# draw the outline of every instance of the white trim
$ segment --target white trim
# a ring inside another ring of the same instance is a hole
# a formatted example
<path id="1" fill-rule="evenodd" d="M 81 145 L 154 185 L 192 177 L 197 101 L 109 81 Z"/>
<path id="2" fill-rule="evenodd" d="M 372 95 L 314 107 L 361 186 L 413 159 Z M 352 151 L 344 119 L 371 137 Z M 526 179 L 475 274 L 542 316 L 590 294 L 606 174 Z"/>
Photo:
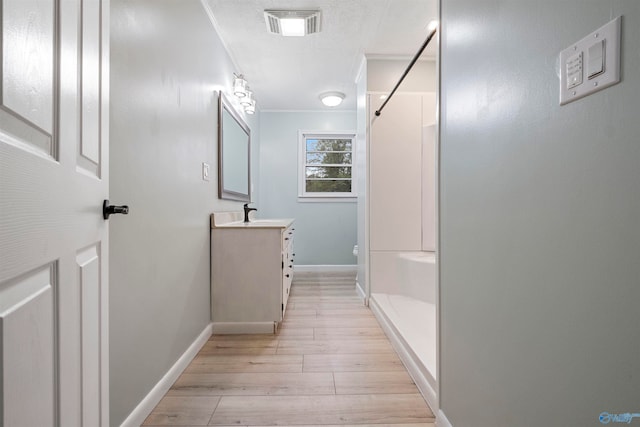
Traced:
<path id="1" fill-rule="evenodd" d="M 440 272 L 441 260 L 441 228 L 440 224 L 441 206 L 441 125 L 440 121 L 442 97 L 441 78 L 441 56 L 442 46 L 440 37 L 441 37 L 442 26 L 440 25 L 436 34 L 436 40 L 437 46 L 435 62 L 436 67 L 436 107 L 435 112 L 436 116 L 435 125 L 435 180 L 435 240 L 436 262 L 435 269 L 436 291 L 436 375 L 440 380 L 442 376 L 441 360 L 442 354 L 442 333 L 441 329 L 442 325 L 441 314 L 442 303 L 441 290 L 441 276 Z M 446 421 L 440 427 L 450 427 L 452 426 L 443 412 L 439 409 L 437 420 L 442 418 Z M 438 22 L 442 24 L 442 0 L 437 0 L 437 10 Z M 442 396 L 442 383 L 438 380 L 437 389 L 437 395 Z"/>
<path id="2" fill-rule="evenodd" d="M 404 55 L 382 54 L 365 54 L 366 60 L 375 60 L 398 61 L 405 61 L 413 59 L 413 57 L 409 55 Z M 436 55 L 433 55 L 424 53 L 416 60 L 419 62 L 436 62 Z"/>
<path id="3" fill-rule="evenodd" d="M 164 396 L 173 384 L 209 339 L 212 334 L 212 325 L 210 322 L 182 355 L 149 392 L 122 423 L 120 427 L 136 427 L 140 426 Z"/>
<path id="4" fill-rule="evenodd" d="M 437 413 L 436 420 L 436 427 L 453 427 L 444 413 L 440 408 Z"/>
<path id="5" fill-rule="evenodd" d="M 277 327 L 277 323 L 272 321 L 268 322 L 214 322 L 212 325 L 212 330 L 213 334 L 275 334 Z"/>
<path id="6" fill-rule="evenodd" d="M 357 201 L 356 156 L 355 144 L 357 135 L 355 131 L 349 131 L 337 130 L 333 131 L 319 130 L 305 130 L 299 129 L 298 134 L 298 202 L 302 202 L 302 199 L 308 199 L 309 202 L 333 202 L 340 198 L 351 199 L 348 201 Z M 319 137 L 317 138 L 329 137 L 351 139 L 351 177 L 349 180 L 351 183 L 351 193 L 346 193 L 330 192 L 322 193 L 306 192 L 305 188 L 306 178 L 305 174 L 306 160 L 306 137 Z"/>
<path id="7" fill-rule="evenodd" d="M 206 0 L 199 0 L 204 9 L 217 35 L 219 40 L 223 46 L 232 64 L 237 71 L 242 74 L 241 68 L 239 67 L 238 63 L 233 55 L 232 56 L 231 50 L 227 44 L 222 36 L 222 33 L 220 27 L 210 6 Z"/>
<path id="8" fill-rule="evenodd" d="M 110 278 L 109 241 L 109 231 L 108 227 L 105 231 L 104 239 L 99 249 L 102 257 L 101 277 L 103 281 L 99 286 L 100 322 L 99 377 L 100 385 L 99 398 L 101 427 L 106 427 L 110 425 L 110 338 L 109 282 Z M 110 180 L 109 167 L 103 169 L 102 165 L 109 165 L 110 121 L 110 95 L 111 46 L 110 42 L 111 10 L 109 2 L 103 2 L 100 6 L 100 33 L 100 87 L 99 91 L 100 107 L 100 152 L 103 157 L 100 169 L 100 178 L 107 184 L 105 189 L 108 193 Z"/>
<path id="9" fill-rule="evenodd" d="M 430 91 L 407 91 L 397 90 L 394 95 L 397 94 L 419 95 L 433 94 L 437 94 L 437 92 L 432 90 Z M 375 96 L 378 95 L 389 95 L 389 92 L 379 91 L 367 91 L 367 95 Z M 432 123 L 428 124 L 427 124 L 423 126 L 428 126 L 434 124 Z"/>
<path id="10" fill-rule="evenodd" d="M 297 202 L 302 203 L 357 203 L 357 197 L 353 196 L 336 197 L 314 196 L 298 196 Z"/>
<path id="11" fill-rule="evenodd" d="M 363 304 L 368 307 L 369 305 L 369 300 L 365 292 L 361 286 L 359 282 L 356 277 L 356 289 L 359 295 L 362 299 L 363 300 Z"/>
<path id="12" fill-rule="evenodd" d="M 350 273 L 357 274 L 357 265 L 294 265 L 294 274 L 299 273 Z"/>
<path id="13" fill-rule="evenodd" d="M 355 76 L 354 83 L 358 83 L 364 74 L 367 69 L 367 59 L 366 55 L 362 54 L 361 57 L 359 66 Z"/>
<path id="14" fill-rule="evenodd" d="M 317 113 L 344 113 L 355 114 L 357 110 L 351 109 L 346 109 L 334 110 L 336 109 L 328 110 L 320 110 L 306 109 L 302 110 L 302 109 L 297 110 L 275 109 L 264 109 L 259 111 L 262 113 L 312 113 L 316 114 Z"/>
<path id="15" fill-rule="evenodd" d="M 438 412 L 438 400 L 436 392 L 436 388 L 432 386 L 424 368 L 405 341 L 389 321 L 375 300 L 375 298 L 369 298 L 369 306 L 385 333 L 391 342 L 398 355 L 408 371 L 422 395 L 434 414 Z"/>

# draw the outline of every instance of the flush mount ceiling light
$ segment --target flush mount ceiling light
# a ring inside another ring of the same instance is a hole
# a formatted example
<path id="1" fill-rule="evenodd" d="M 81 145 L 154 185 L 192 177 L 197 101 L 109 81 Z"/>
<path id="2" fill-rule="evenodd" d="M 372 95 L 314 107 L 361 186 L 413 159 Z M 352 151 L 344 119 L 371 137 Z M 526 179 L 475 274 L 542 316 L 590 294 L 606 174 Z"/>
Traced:
<path id="1" fill-rule="evenodd" d="M 345 97 L 345 94 L 338 92 L 327 92 L 320 95 L 320 98 L 323 104 L 330 107 L 334 107 L 340 105 Z"/>
<path id="2" fill-rule="evenodd" d="M 319 32 L 321 24 L 321 10 L 264 10 L 264 15 L 267 28 L 267 31 L 273 34 L 279 34 L 283 36 L 303 36 Z"/>

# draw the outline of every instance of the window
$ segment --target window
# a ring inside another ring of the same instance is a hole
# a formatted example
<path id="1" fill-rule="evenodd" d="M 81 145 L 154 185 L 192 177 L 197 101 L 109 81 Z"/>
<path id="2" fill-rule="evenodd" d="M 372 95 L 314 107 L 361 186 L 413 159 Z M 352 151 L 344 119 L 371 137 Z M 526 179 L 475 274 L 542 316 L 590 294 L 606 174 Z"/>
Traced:
<path id="1" fill-rule="evenodd" d="M 306 132 L 300 131 L 299 188 L 299 198 L 323 198 L 323 202 L 328 198 L 338 198 L 343 199 L 356 197 L 354 174 L 354 143 L 355 137 L 354 133 L 314 132 Z"/>

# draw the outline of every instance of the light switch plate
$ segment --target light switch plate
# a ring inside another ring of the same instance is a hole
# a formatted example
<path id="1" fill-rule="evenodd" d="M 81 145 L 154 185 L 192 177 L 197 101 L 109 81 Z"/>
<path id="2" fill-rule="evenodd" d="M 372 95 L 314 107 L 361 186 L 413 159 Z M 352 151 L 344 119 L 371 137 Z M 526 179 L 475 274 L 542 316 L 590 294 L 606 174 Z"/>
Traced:
<path id="1" fill-rule="evenodd" d="M 582 84 L 583 82 L 583 52 L 579 52 L 571 56 L 567 60 L 566 66 L 567 79 L 567 88 L 571 89 Z"/>
<path id="2" fill-rule="evenodd" d="M 591 80 L 605 71 L 605 60 L 606 56 L 605 47 L 605 40 L 601 39 L 593 44 L 588 48 L 588 52 L 589 62 L 587 68 L 587 77 Z"/>
<path id="3" fill-rule="evenodd" d="M 616 84 L 620 81 L 620 46 L 622 17 L 619 16 L 560 53 L 560 105 L 566 104 Z M 597 59 L 590 57 L 590 51 L 600 53 L 604 56 L 603 61 L 604 68 L 601 73 L 588 77 L 587 74 Z M 604 49 L 593 49 L 599 42 Z M 580 58 L 578 71 L 577 57 Z"/>
<path id="4" fill-rule="evenodd" d="M 202 178 L 204 181 L 208 181 L 210 180 L 209 175 L 210 177 L 210 166 L 208 163 L 204 162 L 202 164 Z"/>

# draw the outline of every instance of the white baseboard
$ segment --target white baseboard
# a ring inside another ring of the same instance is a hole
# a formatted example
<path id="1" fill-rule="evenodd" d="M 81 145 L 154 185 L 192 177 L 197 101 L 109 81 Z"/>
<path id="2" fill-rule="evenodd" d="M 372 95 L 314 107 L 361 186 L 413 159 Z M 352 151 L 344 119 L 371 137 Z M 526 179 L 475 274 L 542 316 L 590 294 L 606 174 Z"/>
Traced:
<path id="1" fill-rule="evenodd" d="M 121 425 L 121 427 L 136 427 L 140 426 L 167 392 L 173 384 L 209 339 L 212 334 L 212 324 L 208 324 L 194 341 L 181 356 L 130 414 Z"/>
<path id="2" fill-rule="evenodd" d="M 348 274 L 352 273 L 355 275 L 357 272 L 357 265 L 294 265 L 294 274 L 297 273 L 343 273 Z"/>
<path id="3" fill-rule="evenodd" d="M 390 322 L 377 303 L 374 298 L 369 298 L 369 306 L 374 314 L 398 355 L 408 371 L 413 380 L 434 414 L 438 413 L 439 409 L 437 393 L 424 372 L 420 362 L 416 360 L 411 349 Z"/>
<path id="4" fill-rule="evenodd" d="M 436 427 L 453 427 L 453 426 L 449 421 L 442 410 L 438 410 L 438 412 L 436 418 Z"/>
<path id="5" fill-rule="evenodd" d="M 356 289 L 359 295 L 362 299 L 365 306 L 369 306 L 369 300 L 365 292 L 362 288 L 360 283 L 356 280 Z"/>

